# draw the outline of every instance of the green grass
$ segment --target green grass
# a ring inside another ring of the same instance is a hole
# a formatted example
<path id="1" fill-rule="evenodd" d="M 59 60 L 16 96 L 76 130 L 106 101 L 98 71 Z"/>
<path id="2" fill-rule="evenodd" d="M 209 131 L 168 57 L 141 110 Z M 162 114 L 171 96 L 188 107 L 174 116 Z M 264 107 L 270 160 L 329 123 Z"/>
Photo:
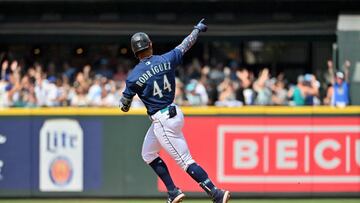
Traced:
<path id="1" fill-rule="evenodd" d="M 0 203 L 164 203 L 166 199 L 162 200 L 148 200 L 144 199 L 140 200 L 120 200 L 115 199 L 111 200 L 93 199 L 80 199 L 76 200 L 76 199 L 72 200 L 64 199 L 28 199 L 30 200 L 24 199 L 0 199 Z M 259 199 L 255 199 L 247 200 L 244 199 L 240 200 L 230 200 L 230 203 L 359 203 L 360 199 Z M 190 200 L 192 199 L 187 200 L 185 199 L 183 203 L 211 203 L 211 200 Z"/>

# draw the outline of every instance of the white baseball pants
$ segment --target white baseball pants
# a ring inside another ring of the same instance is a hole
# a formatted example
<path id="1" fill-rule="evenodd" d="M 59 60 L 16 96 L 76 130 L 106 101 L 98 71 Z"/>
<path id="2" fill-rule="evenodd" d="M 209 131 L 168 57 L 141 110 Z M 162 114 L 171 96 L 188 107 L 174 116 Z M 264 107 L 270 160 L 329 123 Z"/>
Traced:
<path id="1" fill-rule="evenodd" d="M 180 108 L 176 106 L 177 115 L 173 118 L 169 118 L 169 112 L 167 111 L 163 112 L 159 111 L 151 116 L 152 124 L 148 130 L 145 137 L 142 148 L 142 157 L 144 161 L 148 164 L 150 163 L 158 157 L 159 157 L 159 152 L 161 148 L 165 149 L 168 154 L 173 158 L 182 169 L 186 170 L 188 166 L 195 162 L 192 158 L 182 131 L 184 123 L 184 116 Z"/>

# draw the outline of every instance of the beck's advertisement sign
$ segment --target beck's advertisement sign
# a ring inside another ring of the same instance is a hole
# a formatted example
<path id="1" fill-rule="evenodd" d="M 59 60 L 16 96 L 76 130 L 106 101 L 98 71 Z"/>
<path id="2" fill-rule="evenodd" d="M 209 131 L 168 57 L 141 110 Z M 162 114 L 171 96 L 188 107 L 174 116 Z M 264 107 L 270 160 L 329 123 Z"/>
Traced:
<path id="1" fill-rule="evenodd" d="M 45 121 L 40 130 L 39 161 L 39 189 L 43 192 L 60 191 L 58 192 L 71 191 L 78 192 L 83 191 L 83 142 L 83 130 L 78 122 L 78 121 L 70 119 L 51 119 Z"/>
<path id="2" fill-rule="evenodd" d="M 286 117 L 238 118 L 188 117 L 185 124 L 184 133 L 194 159 L 207 170 L 211 178 L 219 187 L 228 189 L 235 192 L 360 192 L 360 120 L 356 117 L 311 117 Z M 200 187 L 183 172 L 176 165 L 168 156 L 163 153 L 176 182 L 184 191 L 200 191 Z M 159 189 L 164 190 L 163 185 L 159 181 Z"/>

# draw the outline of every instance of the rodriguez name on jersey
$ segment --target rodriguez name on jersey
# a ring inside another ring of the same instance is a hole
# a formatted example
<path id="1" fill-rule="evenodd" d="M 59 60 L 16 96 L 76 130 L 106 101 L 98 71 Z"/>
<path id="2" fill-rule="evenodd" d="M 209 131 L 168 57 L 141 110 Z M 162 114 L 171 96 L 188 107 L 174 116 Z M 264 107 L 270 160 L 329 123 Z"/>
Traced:
<path id="1" fill-rule="evenodd" d="M 148 80 L 155 75 L 160 73 L 164 71 L 171 70 L 171 63 L 169 62 L 164 62 L 166 63 L 161 63 L 157 65 L 153 66 L 152 64 L 150 70 L 145 71 L 138 79 L 136 82 L 137 85 L 141 87 L 143 87 L 143 86 L 146 82 Z M 150 65 L 150 61 L 149 60 L 146 64 L 146 65 Z"/>

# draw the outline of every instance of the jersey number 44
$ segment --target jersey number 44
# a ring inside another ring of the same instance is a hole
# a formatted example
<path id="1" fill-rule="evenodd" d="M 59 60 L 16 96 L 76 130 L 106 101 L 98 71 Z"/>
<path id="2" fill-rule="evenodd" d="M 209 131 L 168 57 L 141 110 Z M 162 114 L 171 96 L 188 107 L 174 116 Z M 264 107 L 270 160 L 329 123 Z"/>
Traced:
<path id="1" fill-rule="evenodd" d="M 164 75 L 163 80 L 163 88 L 161 89 L 158 83 L 158 81 L 161 85 L 160 79 L 159 81 L 154 80 L 153 85 L 153 96 L 154 96 L 158 95 L 160 99 L 161 98 L 163 97 L 163 91 L 166 91 L 171 92 L 172 90 L 171 84 L 170 84 L 166 75 Z"/>

